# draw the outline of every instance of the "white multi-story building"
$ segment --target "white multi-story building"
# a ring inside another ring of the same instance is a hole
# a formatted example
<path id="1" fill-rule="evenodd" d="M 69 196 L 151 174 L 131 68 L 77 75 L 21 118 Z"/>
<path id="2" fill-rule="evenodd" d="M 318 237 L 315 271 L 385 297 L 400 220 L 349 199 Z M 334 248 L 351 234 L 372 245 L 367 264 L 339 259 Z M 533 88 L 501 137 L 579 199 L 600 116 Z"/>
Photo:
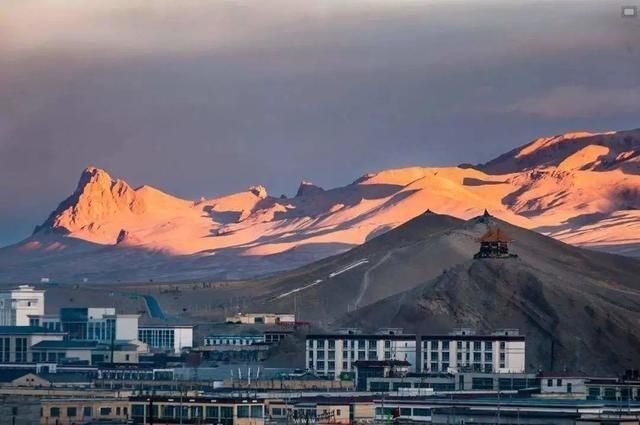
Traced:
<path id="1" fill-rule="evenodd" d="M 422 367 L 422 372 L 444 372 L 451 371 L 455 372 L 468 371 L 507 373 L 521 373 L 525 371 L 525 337 L 516 330 L 504 330 L 495 332 L 489 335 L 476 335 L 472 330 L 459 330 L 447 335 L 425 335 L 421 337 Z"/>
<path id="2" fill-rule="evenodd" d="M 138 324 L 139 314 L 116 314 L 115 308 L 101 308 L 61 308 L 59 315 L 30 315 L 28 324 L 35 326 L 41 326 L 51 330 L 60 331 L 67 333 L 67 339 L 74 340 L 82 340 L 102 342 L 119 341 L 130 341 L 138 339 Z"/>
<path id="3" fill-rule="evenodd" d="M 21 285 L 16 289 L 0 292 L 0 326 L 27 326 L 30 324 L 29 315 L 40 315 L 44 314 L 45 290 L 38 290 L 31 286 L 27 285 Z"/>
<path id="4" fill-rule="evenodd" d="M 332 376 L 338 378 L 342 372 L 355 372 L 354 363 L 359 360 L 400 360 L 409 362 L 411 371 L 416 371 L 416 336 L 395 331 L 385 331 L 375 334 L 361 334 L 354 331 L 349 331 L 344 333 L 328 334 L 311 334 L 306 336 L 306 365 L 308 369 L 319 375 Z"/>
<path id="5" fill-rule="evenodd" d="M 138 327 L 138 339 L 148 345 L 150 351 L 156 351 L 180 353 L 185 348 L 189 348 L 193 347 L 193 326 L 189 325 L 170 325 L 143 325 Z"/>

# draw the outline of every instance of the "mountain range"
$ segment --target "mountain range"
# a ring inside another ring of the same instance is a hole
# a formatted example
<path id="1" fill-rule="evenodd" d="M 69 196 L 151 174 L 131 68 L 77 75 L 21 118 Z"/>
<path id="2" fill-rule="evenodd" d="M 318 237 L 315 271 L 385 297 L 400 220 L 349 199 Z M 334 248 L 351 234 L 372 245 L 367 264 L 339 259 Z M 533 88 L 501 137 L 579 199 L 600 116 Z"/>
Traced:
<path id="1" fill-rule="evenodd" d="M 572 133 L 538 139 L 484 164 L 452 167 L 415 167 L 386 170 L 365 175 L 345 186 L 328 190 L 303 181 L 294 197 L 272 197 L 263 186 L 252 187 L 245 191 L 211 199 L 184 200 L 148 186 L 133 188 L 123 180 L 115 179 L 102 169 L 91 167 L 83 171 L 77 187 L 28 238 L 14 245 L 0 249 L 0 282 L 35 281 L 45 277 L 55 281 L 89 281 L 93 282 L 246 278 L 291 269 L 347 251 L 391 230 L 430 210 L 464 219 L 479 216 L 486 208 L 494 217 L 574 245 L 631 256 L 640 256 L 640 130 L 603 133 Z"/>

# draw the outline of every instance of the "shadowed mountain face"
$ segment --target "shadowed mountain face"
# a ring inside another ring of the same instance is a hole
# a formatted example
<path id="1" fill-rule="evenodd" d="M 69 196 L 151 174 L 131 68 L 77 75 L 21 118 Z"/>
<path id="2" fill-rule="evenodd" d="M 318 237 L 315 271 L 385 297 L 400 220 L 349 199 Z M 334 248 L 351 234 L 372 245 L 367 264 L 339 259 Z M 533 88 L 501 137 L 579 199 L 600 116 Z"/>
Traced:
<path id="1" fill-rule="evenodd" d="M 345 254 L 309 266 L 268 283 L 269 289 L 255 308 L 272 308 L 284 311 L 296 308 L 302 319 L 318 321 L 325 327 L 356 326 L 371 330 L 388 326 L 404 328 L 407 332 L 426 333 L 446 333 L 457 327 L 471 327 L 481 331 L 492 331 L 499 328 L 517 328 L 528 337 L 527 362 L 530 369 L 560 370 L 567 368 L 592 372 L 617 372 L 640 362 L 640 331 L 636 325 L 640 320 L 640 260 L 580 249 L 491 217 L 478 217 L 468 221 L 427 213 Z M 487 230 L 497 226 L 513 239 L 510 248 L 518 257 L 497 259 L 472 259 L 479 248 L 479 239 Z M 363 260 L 367 261 L 337 275 L 331 275 Z"/>
<path id="2" fill-rule="evenodd" d="M 433 168 L 413 167 L 368 174 L 343 187 L 325 190 L 308 182 L 302 182 L 295 197 L 271 197 L 262 185 L 217 198 L 194 201 L 181 199 L 147 186 L 135 188 L 99 169 L 89 168 L 83 172 L 76 189 L 29 238 L 13 246 L 0 249 L 0 282 L 34 281 L 46 276 L 54 281 L 75 281 L 108 282 L 116 280 L 157 281 L 248 278 L 291 269 L 346 251 L 401 225 L 429 208 L 465 219 L 477 216 L 486 208 L 497 217 L 526 228 L 533 229 L 574 245 L 633 256 L 640 254 L 640 130 L 599 134 L 575 133 L 539 139 L 477 167 L 468 166 Z M 459 241 L 448 240 L 433 256 L 446 265 L 463 249 Z M 394 256 L 374 259 L 383 262 L 398 261 L 404 254 L 399 252 Z M 368 295 L 351 300 L 353 309 L 359 307 Z"/>

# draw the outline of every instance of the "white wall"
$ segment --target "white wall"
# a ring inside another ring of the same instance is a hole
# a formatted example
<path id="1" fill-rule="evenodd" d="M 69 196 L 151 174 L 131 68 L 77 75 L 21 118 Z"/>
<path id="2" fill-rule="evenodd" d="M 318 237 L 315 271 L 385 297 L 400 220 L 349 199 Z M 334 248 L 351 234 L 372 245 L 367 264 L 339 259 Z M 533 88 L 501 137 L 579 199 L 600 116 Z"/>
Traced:
<path id="1" fill-rule="evenodd" d="M 0 293 L 0 326 L 29 326 L 29 315 L 43 315 L 45 299 L 44 292 L 25 285 L 20 288 Z"/>
<path id="2" fill-rule="evenodd" d="M 126 341 L 134 340 L 138 339 L 138 315 L 116 315 L 116 339 Z"/>
<path id="3" fill-rule="evenodd" d="M 189 328 L 176 327 L 174 335 L 174 349 L 176 353 L 180 353 L 183 348 L 189 347 L 193 347 L 193 328 L 189 327 Z"/>

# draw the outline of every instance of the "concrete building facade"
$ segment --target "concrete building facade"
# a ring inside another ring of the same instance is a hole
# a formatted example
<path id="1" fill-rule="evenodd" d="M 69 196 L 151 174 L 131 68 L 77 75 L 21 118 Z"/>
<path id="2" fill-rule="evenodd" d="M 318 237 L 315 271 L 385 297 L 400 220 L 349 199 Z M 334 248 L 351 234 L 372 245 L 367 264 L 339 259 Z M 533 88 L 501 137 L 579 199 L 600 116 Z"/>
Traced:
<path id="1" fill-rule="evenodd" d="M 193 348 L 193 326 L 189 325 L 146 325 L 138 327 L 137 336 L 138 339 L 148 345 L 150 351 L 180 353 L 184 348 Z"/>
<path id="2" fill-rule="evenodd" d="M 28 326 L 30 323 L 29 316 L 34 315 L 44 315 L 45 291 L 36 289 L 28 285 L 20 285 L 18 288 L 6 291 L 0 292 L 0 326 Z"/>
<path id="3" fill-rule="evenodd" d="M 424 372 L 472 371 L 490 373 L 494 372 L 501 373 L 521 373 L 525 371 L 525 337 L 516 330 L 510 330 L 498 331 L 488 335 L 477 335 L 471 330 L 459 330 L 447 335 L 425 335 L 421 337 L 421 350 L 422 356 L 421 367 Z"/>
<path id="4" fill-rule="evenodd" d="M 331 334 L 311 334 L 306 337 L 306 368 L 316 374 L 339 378 L 341 373 L 346 372 L 350 373 L 355 372 L 355 362 L 365 360 L 371 361 L 394 360 L 407 361 L 410 365 L 408 370 L 415 371 L 416 359 L 416 335 L 396 333 L 361 334 L 350 332 Z"/>

